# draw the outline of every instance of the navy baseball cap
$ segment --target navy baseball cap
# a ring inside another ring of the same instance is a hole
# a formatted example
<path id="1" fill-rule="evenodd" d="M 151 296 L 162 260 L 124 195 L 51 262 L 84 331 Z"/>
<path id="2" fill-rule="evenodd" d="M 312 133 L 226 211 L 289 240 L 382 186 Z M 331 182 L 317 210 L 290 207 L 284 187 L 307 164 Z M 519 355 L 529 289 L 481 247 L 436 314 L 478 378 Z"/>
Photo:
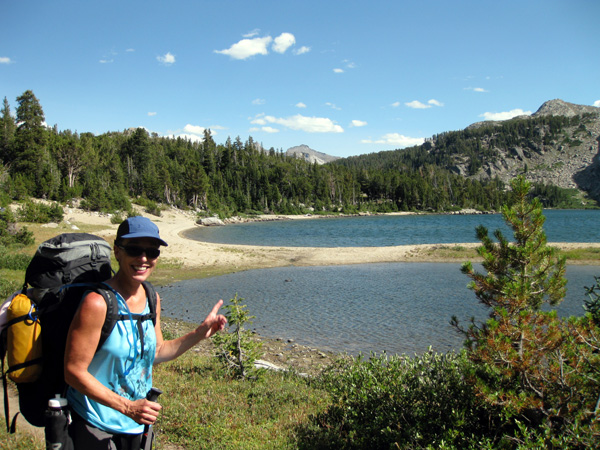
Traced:
<path id="1" fill-rule="evenodd" d="M 158 227 L 148 218 L 141 216 L 135 216 L 127 219 L 120 224 L 117 233 L 117 241 L 122 239 L 141 238 L 152 238 L 158 240 L 161 245 L 168 246 L 168 245 L 164 240 L 160 238 Z"/>

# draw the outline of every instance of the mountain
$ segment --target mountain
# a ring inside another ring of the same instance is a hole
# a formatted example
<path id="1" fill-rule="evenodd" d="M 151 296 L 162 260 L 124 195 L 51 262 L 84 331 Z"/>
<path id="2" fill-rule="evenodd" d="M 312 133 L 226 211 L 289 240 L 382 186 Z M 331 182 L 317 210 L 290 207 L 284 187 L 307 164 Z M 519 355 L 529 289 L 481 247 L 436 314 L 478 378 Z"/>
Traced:
<path id="1" fill-rule="evenodd" d="M 286 152 L 286 156 L 296 156 L 296 157 L 312 163 L 322 164 L 340 159 L 340 158 L 335 156 L 331 156 L 326 154 L 312 149 L 306 145 L 300 145 L 293 147 L 289 148 Z"/>
<path id="2" fill-rule="evenodd" d="M 506 183 L 523 171 L 529 181 L 576 189 L 586 192 L 596 200 L 600 200 L 600 108 L 569 103 L 559 99 L 545 102 L 532 116 L 520 116 L 507 121 L 479 122 L 471 125 L 462 131 L 445 133 L 435 136 L 423 145 L 430 158 L 442 162 L 451 171 L 471 178 L 486 179 L 498 177 Z"/>

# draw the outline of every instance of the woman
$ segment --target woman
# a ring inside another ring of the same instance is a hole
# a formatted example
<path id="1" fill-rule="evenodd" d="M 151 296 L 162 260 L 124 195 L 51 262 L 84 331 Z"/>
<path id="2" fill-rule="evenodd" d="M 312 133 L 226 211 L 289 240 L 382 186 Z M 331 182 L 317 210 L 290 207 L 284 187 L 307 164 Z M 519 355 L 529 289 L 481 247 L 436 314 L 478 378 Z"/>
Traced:
<path id="1" fill-rule="evenodd" d="M 100 294 L 91 291 L 85 295 L 70 327 L 65 354 L 65 379 L 69 386 L 67 398 L 74 414 L 74 423 L 69 427 L 75 449 L 96 450 L 114 450 L 139 449 L 144 426 L 154 424 L 162 406 L 145 398 L 152 385 L 152 365 L 176 358 L 202 340 L 223 329 L 227 319 L 218 313 L 223 301 L 219 301 L 199 327 L 182 337 L 167 341 L 163 340 L 160 325 L 160 298 L 157 293 L 156 314 L 156 323 L 146 320 L 139 325 L 133 320 L 119 320 L 107 340 L 97 349 L 107 310 L 106 302 Z M 118 228 L 114 251 L 120 269 L 107 283 L 117 296 L 120 315 L 149 314 L 148 300 L 142 282 L 146 281 L 155 269 L 161 246 L 168 246 L 160 237 L 158 227 L 146 217 L 137 216 L 125 220 Z"/>

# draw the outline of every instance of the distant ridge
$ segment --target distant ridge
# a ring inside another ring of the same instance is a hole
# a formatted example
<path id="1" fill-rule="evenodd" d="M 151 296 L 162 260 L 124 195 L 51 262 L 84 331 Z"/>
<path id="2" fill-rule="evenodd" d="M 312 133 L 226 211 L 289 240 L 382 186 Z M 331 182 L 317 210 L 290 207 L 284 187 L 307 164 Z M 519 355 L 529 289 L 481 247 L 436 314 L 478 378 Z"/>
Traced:
<path id="1" fill-rule="evenodd" d="M 523 115 L 514 117 L 511 119 L 528 119 L 543 116 L 559 116 L 572 117 L 589 113 L 596 114 L 600 114 L 600 108 L 592 106 L 575 104 L 564 101 L 560 99 L 555 99 L 544 102 L 536 112 L 530 115 Z M 488 120 L 471 124 L 465 129 L 472 129 L 492 125 L 501 125 L 505 120 Z"/>
<path id="2" fill-rule="evenodd" d="M 451 162 L 446 167 L 453 172 L 465 176 L 481 179 L 491 179 L 497 176 L 506 183 L 525 170 L 526 178 L 530 181 L 570 189 L 574 188 L 584 191 L 600 202 L 600 108 L 592 106 L 574 104 L 558 99 L 546 101 L 534 114 L 515 117 L 507 121 L 487 121 L 474 123 L 466 128 L 467 131 L 487 127 L 494 127 L 486 134 L 466 139 L 476 139 L 480 148 L 486 151 L 479 155 L 467 154 L 455 149 L 447 153 Z M 498 145 L 496 138 L 503 125 L 520 120 L 525 127 L 521 129 L 527 135 L 512 135 L 510 144 Z M 551 128 L 538 120 L 550 116 L 560 116 L 574 120 L 572 124 L 563 124 L 561 133 L 554 133 Z M 431 152 L 436 152 L 436 143 L 433 138 L 428 144 Z M 479 168 L 474 174 L 471 169 L 474 160 Z"/>
<path id="3" fill-rule="evenodd" d="M 305 144 L 289 148 L 286 152 L 286 155 L 290 156 L 294 156 L 298 158 L 303 159 L 311 163 L 324 164 L 341 158 L 329 155 L 312 149 Z"/>
<path id="4" fill-rule="evenodd" d="M 592 106 L 569 103 L 559 99 L 555 99 L 546 102 L 532 115 L 533 117 L 540 116 L 547 116 L 547 115 L 571 117 L 588 113 L 600 113 L 600 108 Z"/>

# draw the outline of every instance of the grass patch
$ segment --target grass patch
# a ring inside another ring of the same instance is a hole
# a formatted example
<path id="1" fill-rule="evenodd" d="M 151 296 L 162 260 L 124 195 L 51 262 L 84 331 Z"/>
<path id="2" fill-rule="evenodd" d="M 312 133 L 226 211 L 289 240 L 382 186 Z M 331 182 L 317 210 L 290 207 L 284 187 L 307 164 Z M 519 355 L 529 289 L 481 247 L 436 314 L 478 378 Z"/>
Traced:
<path id="1" fill-rule="evenodd" d="M 155 367 L 153 383 L 167 393 L 159 399 L 164 409 L 156 425 L 159 444 L 174 444 L 188 448 L 249 450 L 254 449 L 298 449 L 297 431 L 311 416 L 324 410 L 327 405 L 328 397 L 323 391 L 312 387 L 307 380 L 293 374 L 267 373 L 259 380 L 254 382 L 234 380 L 226 377 L 213 357 L 203 357 L 187 353 L 177 360 Z"/>
<path id="2" fill-rule="evenodd" d="M 445 261 L 454 261 L 461 262 L 467 260 L 471 260 L 479 258 L 475 247 L 471 247 L 464 245 L 437 245 L 430 248 L 423 249 L 418 251 L 418 255 L 427 257 L 432 260 Z"/>
<path id="3" fill-rule="evenodd" d="M 4 425 L 0 427 L 0 450 L 42 450 L 46 448 L 44 440 L 38 439 L 34 436 L 30 434 L 18 431 L 14 434 L 8 434 Z M 3 418 L 1 422 L 5 422 Z"/>
<path id="4" fill-rule="evenodd" d="M 590 247 L 586 248 L 581 248 L 565 250 L 559 250 L 559 254 L 566 257 L 568 262 L 583 262 L 591 264 L 600 264 L 600 248 L 594 247 Z"/>

